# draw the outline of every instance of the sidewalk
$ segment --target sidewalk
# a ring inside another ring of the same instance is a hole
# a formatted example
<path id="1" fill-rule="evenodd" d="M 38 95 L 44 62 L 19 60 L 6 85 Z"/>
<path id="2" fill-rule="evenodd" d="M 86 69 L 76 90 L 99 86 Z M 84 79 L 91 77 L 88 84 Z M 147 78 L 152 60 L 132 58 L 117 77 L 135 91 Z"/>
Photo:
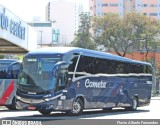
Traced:
<path id="1" fill-rule="evenodd" d="M 7 110 L 7 108 L 3 106 L 0 106 L 0 110 Z"/>
<path id="2" fill-rule="evenodd" d="M 160 100 L 160 96 L 153 96 L 152 95 L 151 100 Z"/>

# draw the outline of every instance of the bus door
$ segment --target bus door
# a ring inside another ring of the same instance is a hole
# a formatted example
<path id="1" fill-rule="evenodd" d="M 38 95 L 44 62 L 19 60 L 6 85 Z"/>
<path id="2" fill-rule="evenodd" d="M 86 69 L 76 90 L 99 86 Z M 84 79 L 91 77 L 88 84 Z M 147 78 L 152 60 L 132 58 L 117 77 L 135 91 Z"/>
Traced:
<path id="1" fill-rule="evenodd" d="M 63 62 L 59 62 L 61 63 L 56 64 L 53 69 L 53 74 L 57 79 L 57 85 L 56 90 L 58 90 L 58 91 L 63 89 L 67 86 L 68 82 L 68 64 Z"/>
<path id="2" fill-rule="evenodd" d="M 66 64 L 62 65 L 61 64 L 59 71 L 58 84 L 58 90 L 60 90 L 64 89 L 67 85 L 68 79 L 68 65 Z"/>

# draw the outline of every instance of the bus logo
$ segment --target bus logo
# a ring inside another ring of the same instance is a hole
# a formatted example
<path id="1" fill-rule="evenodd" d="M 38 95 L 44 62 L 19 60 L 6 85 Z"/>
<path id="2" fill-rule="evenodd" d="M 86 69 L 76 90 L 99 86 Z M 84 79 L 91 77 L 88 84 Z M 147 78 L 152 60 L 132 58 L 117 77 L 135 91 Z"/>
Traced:
<path id="1" fill-rule="evenodd" d="M 34 92 L 28 92 L 28 94 L 37 94 Z"/>
<path id="2" fill-rule="evenodd" d="M 88 88 L 106 88 L 106 84 L 108 83 L 102 81 L 102 80 L 99 82 L 92 81 L 88 79 L 86 79 L 85 83 L 85 87 Z"/>

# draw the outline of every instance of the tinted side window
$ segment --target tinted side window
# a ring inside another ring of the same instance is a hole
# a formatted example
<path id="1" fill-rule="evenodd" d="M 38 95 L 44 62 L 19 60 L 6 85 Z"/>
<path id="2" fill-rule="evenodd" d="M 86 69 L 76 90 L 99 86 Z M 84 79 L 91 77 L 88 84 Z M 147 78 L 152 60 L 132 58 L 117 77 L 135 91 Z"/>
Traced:
<path id="1" fill-rule="evenodd" d="M 70 63 L 69 67 L 68 68 L 69 72 L 74 72 L 75 67 L 78 59 L 78 56 L 72 56 L 74 57 L 70 60 L 69 64 Z"/>
<path id="2" fill-rule="evenodd" d="M 77 62 L 79 55 L 71 55 L 71 57 L 68 61 L 69 64 L 68 69 L 68 78 L 72 79 L 73 77 L 74 72 Z"/>
<path id="3" fill-rule="evenodd" d="M 130 73 L 147 73 L 147 67 L 144 65 L 135 64 L 131 64 L 130 69 Z"/>
<path id="4" fill-rule="evenodd" d="M 76 77 L 81 76 L 87 75 L 90 74 L 115 74 L 116 72 L 115 65 L 116 67 L 116 62 L 111 60 L 104 59 L 91 57 L 85 56 L 81 56 L 79 62 L 76 73 Z"/>
<path id="5" fill-rule="evenodd" d="M 99 58 L 95 58 L 86 56 L 81 56 L 80 59 L 77 69 L 76 77 L 82 76 L 90 74 L 121 74 L 138 73 L 146 73 L 144 72 L 150 73 L 151 71 L 151 70 L 150 66 L 145 67 L 144 65 L 134 64 L 128 63 L 112 60 L 103 59 Z"/>
<path id="6" fill-rule="evenodd" d="M 115 62 L 111 60 L 102 59 L 98 58 L 95 58 L 94 65 L 94 74 L 114 74 L 115 72 L 115 67 L 114 69 L 115 63 Z"/>
<path id="7" fill-rule="evenodd" d="M 11 65 L 8 71 L 8 78 L 15 79 L 17 79 L 20 67 L 20 63 L 16 63 L 12 65 Z"/>
<path id="8" fill-rule="evenodd" d="M 77 68 L 75 77 L 83 76 L 89 74 L 94 74 L 94 58 L 92 57 L 85 56 L 81 56 L 79 60 L 79 62 Z"/>
<path id="9" fill-rule="evenodd" d="M 119 74 L 123 74 L 124 72 L 124 64 L 121 62 L 116 62 L 116 68 L 115 66 L 116 70 L 116 73 Z"/>

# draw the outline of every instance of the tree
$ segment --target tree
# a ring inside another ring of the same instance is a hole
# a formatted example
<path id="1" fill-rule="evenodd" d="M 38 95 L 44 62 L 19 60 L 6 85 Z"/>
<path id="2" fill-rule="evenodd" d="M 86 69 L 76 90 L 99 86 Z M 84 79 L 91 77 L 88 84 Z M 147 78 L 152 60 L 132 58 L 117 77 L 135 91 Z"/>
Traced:
<path id="1" fill-rule="evenodd" d="M 78 32 L 75 34 L 75 37 L 73 42 L 71 42 L 71 46 L 85 48 L 90 49 L 94 49 L 94 50 L 96 49 L 96 45 L 92 39 L 91 38 L 90 30 L 91 26 L 91 18 L 89 14 L 90 13 L 82 13 L 80 16 L 80 24 Z"/>
<path id="2" fill-rule="evenodd" d="M 93 28 L 95 35 L 95 42 L 96 42 L 100 45 L 102 45 L 110 51 L 114 51 L 120 56 L 124 56 L 128 53 L 139 50 L 140 49 L 143 47 L 144 48 L 148 48 L 150 42 L 158 33 L 158 31 L 160 27 L 159 22 L 155 20 L 138 13 L 133 12 L 128 14 L 122 18 L 117 15 L 118 14 L 109 13 L 102 17 L 95 17 L 93 20 Z"/>
<path id="3" fill-rule="evenodd" d="M 148 58 L 148 52 L 150 51 L 154 51 L 154 52 L 158 49 L 156 48 L 160 45 L 159 38 L 158 40 L 156 39 L 159 33 L 160 27 L 160 22 L 157 20 L 153 18 L 142 15 L 138 13 L 129 13 L 126 17 L 126 21 L 132 24 L 133 30 L 136 30 L 136 32 L 133 37 L 133 41 L 134 40 L 137 42 L 138 50 L 142 50 L 145 51 L 146 55 L 145 56 L 147 62 L 148 60 L 147 61 Z"/>
<path id="4" fill-rule="evenodd" d="M 0 55 L 0 59 L 3 59 L 5 56 L 4 55 Z"/>

